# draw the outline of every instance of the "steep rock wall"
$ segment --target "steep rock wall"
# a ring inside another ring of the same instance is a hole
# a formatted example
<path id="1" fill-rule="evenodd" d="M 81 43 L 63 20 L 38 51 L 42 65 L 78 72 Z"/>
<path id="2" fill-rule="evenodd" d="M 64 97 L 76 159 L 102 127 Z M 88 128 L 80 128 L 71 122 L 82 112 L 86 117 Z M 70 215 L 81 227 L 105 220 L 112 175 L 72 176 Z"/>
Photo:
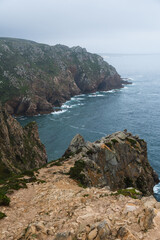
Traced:
<path id="1" fill-rule="evenodd" d="M 9 115 L 4 107 L 0 106 L 0 178 L 7 177 L 12 173 L 17 173 L 21 171 L 37 168 L 43 165 L 47 162 L 47 157 L 44 145 L 40 141 L 38 133 L 38 128 L 36 122 L 29 123 L 26 127 L 22 128 L 18 121 L 14 119 L 11 115 Z"/>

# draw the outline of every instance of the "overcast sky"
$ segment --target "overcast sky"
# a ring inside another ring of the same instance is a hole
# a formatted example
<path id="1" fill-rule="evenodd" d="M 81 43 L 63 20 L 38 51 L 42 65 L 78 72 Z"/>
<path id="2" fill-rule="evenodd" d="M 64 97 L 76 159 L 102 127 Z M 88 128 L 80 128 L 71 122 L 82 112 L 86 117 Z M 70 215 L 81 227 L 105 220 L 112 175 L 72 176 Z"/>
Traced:
<path id="1" fill-rule="evenodd" d="M 86 48 L 89 51 L 99 53 L 160 53 L 160 0 L 0 0 L 0 37 L 13 37 L 27 39 L 49 44 L 54 45 L 58 43 L 70 46 L 75 46 L 79 45 Z"/>

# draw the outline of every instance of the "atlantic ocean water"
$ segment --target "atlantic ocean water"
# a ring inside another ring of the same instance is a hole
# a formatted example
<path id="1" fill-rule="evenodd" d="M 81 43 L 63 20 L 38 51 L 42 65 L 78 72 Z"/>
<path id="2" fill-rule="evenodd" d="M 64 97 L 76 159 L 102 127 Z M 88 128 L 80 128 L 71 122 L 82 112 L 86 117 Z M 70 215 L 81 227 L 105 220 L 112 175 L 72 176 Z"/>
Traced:
<path id="1" fill-rule="evenodd" d="M 51 114 L 32 117 L 22 117 L 18 118 L 19 121 L 23 126 L 29 122 L 35 120 L 38 124 L 40 137 L 46 148 L 49 161 L 61 157 L 68 146 L 72 138 L 79 132 L 87 141 L 94 141 L 114 132 L 126 129 L 135 135 L 138 135 L 147 142 L 148 150 L 148 158 L 151 165 L 156 171 L 160 178 L 160 95 L 160 55 L 128 55 L 102 54 L 105 60 L 110 64 L 114 66 L 122 78 L 129 78 L 132 83 L 131 85 L 125 85 L 124 88 L 107 92 L 99 92 L 91 94 L 77 96 L 72 98 L 61 107 L 60 111 L 51 113 Z M 154 189 L 156 198 L 160 201 L 160 185 L 157 185 Z"/>

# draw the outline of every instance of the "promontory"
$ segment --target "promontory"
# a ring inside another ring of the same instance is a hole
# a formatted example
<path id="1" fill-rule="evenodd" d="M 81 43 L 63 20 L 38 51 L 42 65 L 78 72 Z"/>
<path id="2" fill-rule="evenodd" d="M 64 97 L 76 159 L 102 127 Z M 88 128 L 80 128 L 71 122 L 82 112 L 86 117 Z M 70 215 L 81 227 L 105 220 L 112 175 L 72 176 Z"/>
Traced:
<path id="1" fill-rule="evenodd" d="M 122 88 L 127 81 L 122 80 L 114 67 L 105 62 L 101 56 L 87 52 L 86 49 L 79 47 L 80 46 L 70 48 L 66 46 L 62 45 L 48 46 L 50 45 L 40 44 L 32 41 L 10 38 L 0 38 L 0 101 L 6 104 L 6 107 L 9 113 L 17 115 L 35 115 L 39 113 L 48 113 L 53 111 L 53 107 L 61 106 L 61 104 L 75 95 L 83 93 L 88 93 L 98 91 L 105 91 L 117 88 Z"/>

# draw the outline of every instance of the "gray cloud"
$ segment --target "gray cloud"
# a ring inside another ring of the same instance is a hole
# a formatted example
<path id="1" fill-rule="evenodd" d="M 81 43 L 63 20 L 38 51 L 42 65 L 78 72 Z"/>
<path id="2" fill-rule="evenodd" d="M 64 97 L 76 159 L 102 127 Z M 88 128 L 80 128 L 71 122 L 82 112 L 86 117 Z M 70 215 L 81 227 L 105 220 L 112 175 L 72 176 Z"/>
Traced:
<path id="1" fill-rule="evenodd" d="M 23 0 L 0 0 L 0 9 L 1 13 L 0 18 L 0 37 L 13 37 L 29 39 L 50 44 L 53 45 L 59 43 L 71 46 L 76 45 L 80 45 L 87 48 L 90 52 L 117 52 L 121 53 L 130 52 L 136 53 L 141 52 L 143 53 L 160 52 L 160 0 L 104 0 Z"/>

